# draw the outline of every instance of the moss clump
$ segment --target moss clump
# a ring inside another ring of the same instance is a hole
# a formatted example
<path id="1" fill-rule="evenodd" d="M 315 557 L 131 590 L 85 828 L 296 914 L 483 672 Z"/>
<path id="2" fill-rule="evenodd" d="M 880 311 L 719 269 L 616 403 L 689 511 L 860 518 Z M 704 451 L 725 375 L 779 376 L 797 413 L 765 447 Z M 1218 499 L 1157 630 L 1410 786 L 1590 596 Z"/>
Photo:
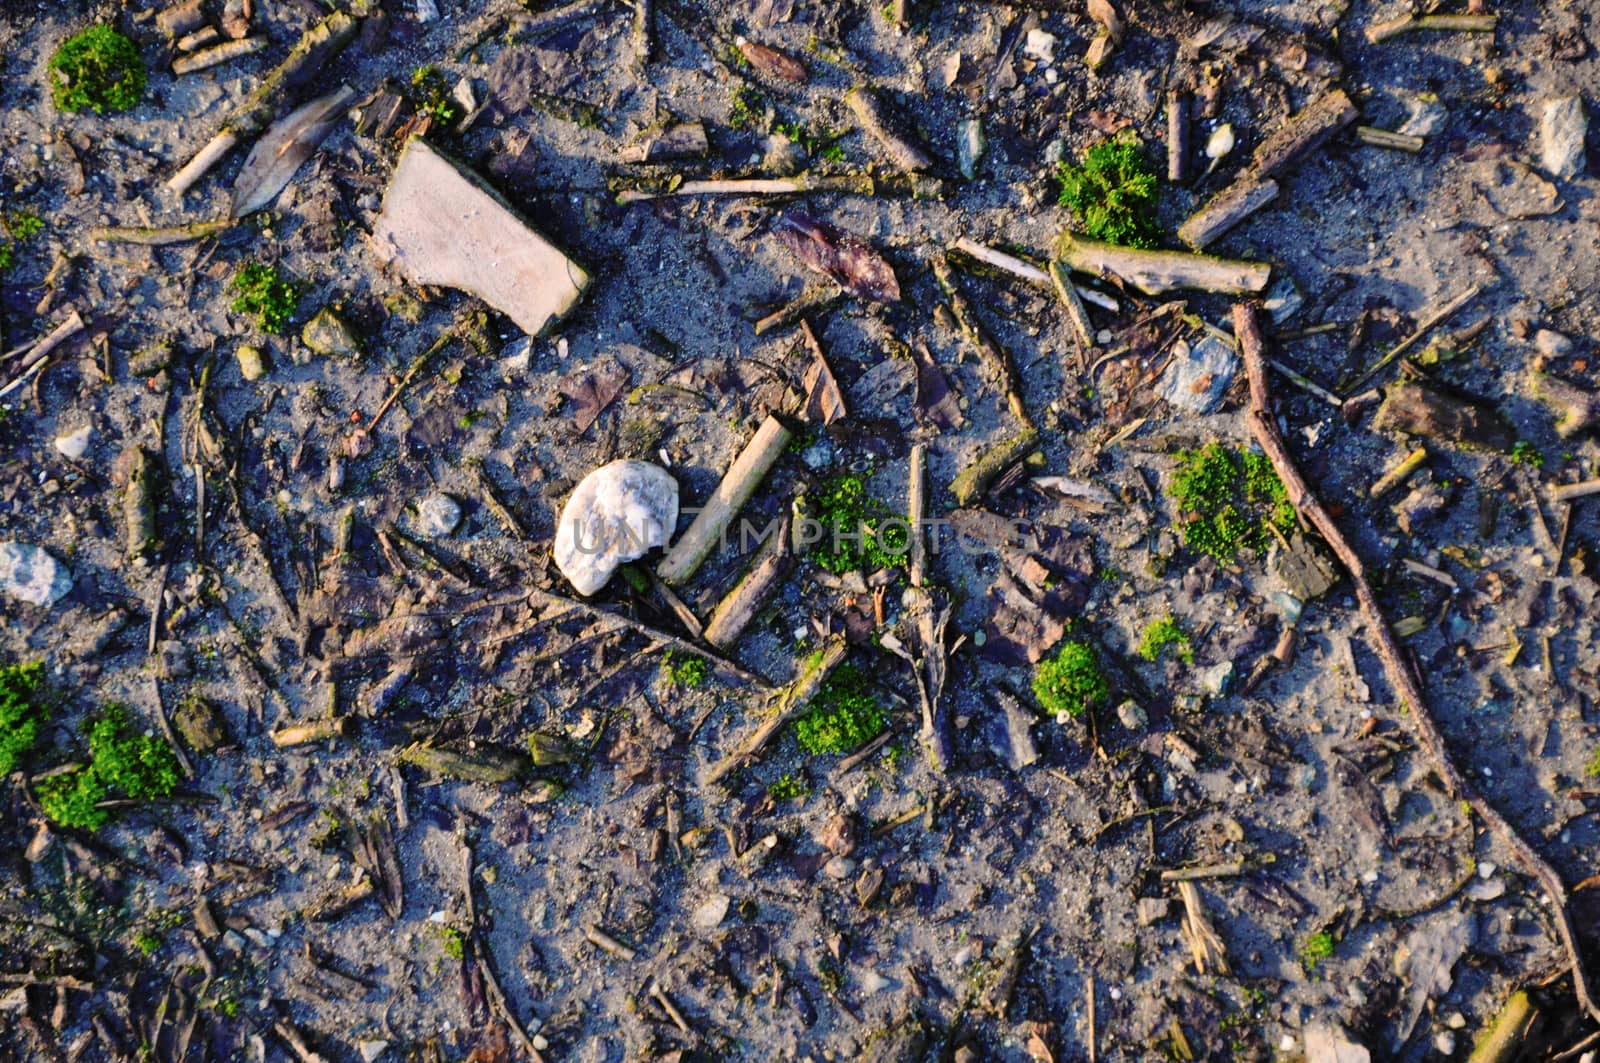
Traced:
<path id="1" fill-rule="evenodd" d="M 10 269 L 14 263 L 17 245 L 29 241 L 44 229 L 44 222 L 38 215 L 28 211 L 7 211 L 0 218 L 0 225 L 4 228 L 5 236 L 0 242 L 0 272 Z"/>
<path id="2" fill-rule="evenodd" d="M 698 656 L 688 655 L 678 658 L 670 650 L 662 659 L 669 681 L 674 685 L 693 688 L 703 685 L 710 676 L 710 668 L 706 659 Z"/>
<path id="3" fill-rule="evenodd" d="M 110 813 L 98 805 L 114 795 L 140 801 L 170 795 L 179 783 L 179 767 L 174 753 L 165 742 L 148 736 L 128 733 L 131 721 L 126 708 L 111 704 L 90 727 L 88 734 L 90 761 L 86 767 L 46 780 L 38 789 L 41 806 L 48 817 L 63 827 L 96 830 L 110 821 Z"/>
<path id="4" fill-rule="evenodd" d="M 757 91 L 747 87 L 740 87 L 732 94 L 729 122 L 734 129 L 757 131 L 764 127 L 767 121 L 767 108 L 765 100 Z"/>
<path id="5" fill-rule="evenodd" d="M 1321 961 L 1329 958 L 1333 955 L 1335 942 L 1331 934 L 1324 932 L 1318 932 L 1311 935 L 1306 941 L 1301 951 L 1300 957 L 1303 967 L 1308 975 L 1314 974 Z"/>
<path id="6" fill-rule="evenodd" d="M 1054 658 L 1041 661 L 1036 668 L 1031 687 L 1039 703 L 1048 713 L 1056 717 L 1077 717 L 1093 705 L 1106 699 L 1109 694 L 1109 685 L 1091 647 L 1083 642 L 1070 641 L 1063 644 Z"/>
<path id="7" fill-rule="evenodd" d="M 812 788 L 810 781 L 803 773 L 791 772 L 784 775 L 768 787 L 768 793 L 775 801 L 798 800 L 803 799 L 811 794 Z"/>
<path id="8" fill-rule="evenodd" d="M 1265 455 L 1213 442 L 1198 450 L 1180 453 L 1180 466 L 1171 479 L 1168 493 L 1181 513 L 1186 546 L 1225 562 L 1232 561 L 1241 548 L 1264 550 L 1273 539 L 1271 527 L 1286 534 L 1295 526 L 1295 514 L 1284 487 Z"/>
<path id="9" fill-rule="evenodd" d="M 0 777 L 9 775 L 32 749 L 37 741 L 40 726 L 45 722 L 47 711 L 42 699 L 43 673 L 42 661 L 0 667 Z"/>
<path id="10" fill-rule="evenodd" d="M 1592 778 L 1600 778 L 1600 747 L 1597 747 L 1586 766 L 1585 771 L 1586 775 Z"/>
<path id="11" fill-rule="evenodd" d="M 58 109 L 73 113 L 89 110 L 102 113 L 124 110 L 138 104 L 146 88 L 146 72 L 137 48 L 131 40 L 109 26 L 95 26 L 76 34 L 63 42 L 49 62 L 49 74 L 54 102 Z"/>
<path id="12" fill-rule="evenodd" d="M 416 68 L 412 75 L 411 84 L 417 95 L 419 109 L 444 126 L 452 126 L 460 116 L 459 104 L 452 97 L 442 74 L 436 66 L 427 65 Z"/>
<path id="13" fill-rule="evenodd" d="M 860 570 L 871 571 L 902 565 L 909 548 L 909 533 L 904 523 L 886 524 L 893 515 L 884 503 L 868 494 L 865 480 L 861 475 L 845 474 L 833 478 L 814 494 L 807 497 L 808 516 L 820 526 L 820 536 L 810 549 L 811 558 L 822 568 L 836 574 Z"/>
<path id="14" fill-rule="evenodd" d="M 874 738 L 884 729 L 886 718 L 883 709 L 869 691 L 866 676 L 854 666 L 845 664 L 834 670 L 813 699 L 807 713 L 794 723 L 796 737 L 803 750 L 812 755 L 826 755 L 851 751 Z"/>
<path id="15" fill-rule="evenodd" d="M 229 289 L 237 295 L 230 307 L 236 312 L 253 315 L 262 331 L 274 334 L 282 333 L 296 311 L 299 295 L 299 287 L 287 278 L 274 266 L 252 262 L 245 264 L 235 275 Z"/>
<path id="16" fill-rule="evenodd" d="M 1155 215 L 1159 186 L 1157 174 L 1141 153 L 1137 139 L 1128 133 L 1103 142 L 1089 149 L 1078 166 L 1074 166 L 1064 161 L 1058 164 L 1057 179 L 1060 185 L 1059 203 L 1073 211 L 1078 217 L 1086 234 L 1093 239 L 1129 247 L 1150 248 L 1157 246 L 1159 235 Z"/>
<path id="17" fill-rule="evenodd" d="M 1153 662 L 1160 658 L 1169 648 L 1177 647 L 1177 653 L 1186 665 L 1194 662 L 1194 655 L 1189 635 L 1184 631 L 1174 617 L 1169 615 L 1152 623 L 1145 629 L 1137 652 L 1144 660 Z"/>

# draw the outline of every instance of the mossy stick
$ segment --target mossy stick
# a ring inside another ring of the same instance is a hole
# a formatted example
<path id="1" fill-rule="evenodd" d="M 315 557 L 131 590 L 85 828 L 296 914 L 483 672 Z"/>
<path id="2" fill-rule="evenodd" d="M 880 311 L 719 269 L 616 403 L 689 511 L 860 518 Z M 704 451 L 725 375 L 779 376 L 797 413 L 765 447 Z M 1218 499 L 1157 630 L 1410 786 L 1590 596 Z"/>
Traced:
<path id="1" fill-rule="evenodd" d="M 1426 447 L 1418 447 L 1407 455 L 1404 459 L 1374 482 L 1369 490 L 1369 498 L 1377 499 L 1397 487 L 1426 462 L 1429 456 Z"/>
<path id="2" fill-rule="evenodd" d="M 1511 995 L 1484 1032 L 1476 1041 L 1467 1063 L 1508 1063 L 1517 1058 L 1539 1014 L 1526 990 L 1519 990 Z"/>
<path id="3" fill-rule="evenodd" d="M 208 68 L 262 50 L 268 44 L 265 36 L 254 36 L 226 42 L 176 59 L 172 63 L 172 74 L 180 76 Z"/>
<path id="4" fill-rule="evenodd" d="M 738 751 L 719 762 L 707 773 L 706 784 L 713 784 L 757 757 L 770 741 L 788 724 L 800 715 L 820 690 L 827 678 L 846 656 L 847 646 L 843 638 L 835 635 L 822 648 L 805 661 L 799 675 L 789 684 L 777 692 L 774 702 L 766 717 L 740 745 Z"/>
<path id="5" fill-rule="evenodd" d="M 1250 294 L 1264 291 L 1270 279 L 1271 269 L 1268 263 L 1234 260 L 1184 252 L 1135 249 L 1091 240 L 1066 231 L 1057 242 L 1057 258 L 1069 269 L 1098 276 L 1113 274 L 1147 295 L 1160 295 L 1178 289 L 1190 289 L 1228 294 Z"/>
<path id="6" fill-rule="evenodd" d="M 791 509 L 784 514 L 777 529 L 772 533 L 738 582 L 715 608 L 705 627 L 703 636 L 706 642 L 724 650 L 734 643 L 764 606 L 771 595 L 782 583 L 789 570 L 792 557 L 790 535 L 793 517 Z"/>
<path id="7" fill-rule="evenodd" d="M 902 171 L 913 172 L 929 169 L 933 164 L 928 154 L 899 131 L 878 96 L 865 87 L 857 87 L 846 95 L 846 102 L 864 130 L 883 147 L 890 160 Z"/>
<path id="8" fill-rule="evenodd" d="M 94 242 L 107 243 L 128 243 L 149 246 L 161 246 L 201 239 L 227 231 L 239 223 L 237 219 L 219 219 L 174 226 L 160 227 L 98 227 L 90 230 L 89 239 Z"/>
<path id="9" fill-rule="evenodd" d="M 691 577 L 721 538 L 728 525 L 787 447 L 792 435 L 788 428 L 770 414 L 735 460 L 711 497 L 706 502 L 690 526 L 678 539 L 657 567 L 657 575 L 669 585 L 680 585 Z"/>
<path id="10" fill-rule="evenodd" d="M 1024 459 L 1039 446 L 1039 432 L 1030 426 L 1004 440 L 982 453 L 951 482 L 951 491 L 957 505 L 965 507 L 978 501 L 997 477 L 1008 468 Z"/>
<path id="11" fill-rule="evenodd" d="M 1369 43 L 1377 44 L 1407 33 L 1419 31 L 1456 32 L 1494 32 L 1497 27 L 1497 14 L 1438 14 L 1418 16 L 1411 15 L 1370 25 L 1364 32 Z"/>
<path id="12" fill-rule="evenodd" d="M 1289 500 L 1303 520 L 1319 532 L 1350 575 L 1371 644 L 1400 703 L 1403 717 L 1432 761 L 1447 792 L 1465 801 L 1549 895 L 1551 914 L 1570 965 L 1576 999 L 1583 1012 L 1600 1021 L 1569 908 L 1566 889 L 1559 874 L 1465 777 L 1456 765 L 1429 707 L 1421 685 L 1366 578 L 1362 561 L 1308 485 L 1289 455 L 1273 415 L 1267 381 L 1264 342 L 1252 304 L 1240 303 L 1234 307 L 1234 325 L 1249 380 L 1251 396 L 1249 426 L 1284 485 Z"/>
<path id="13" fill-rule="evenodd" d="M 1013 415 L 1026 426 L 1032 424 L 1022 399 L 1020 374 L 1010 354 L 989 335 L 954 279 L 947 255 L 941 254 L 934 257 L 931 264 L 935 277 L 947 300 L 962 334 L 998 378 L 1005 392 L 1008 405 Z"/>
<path id="14" fill-rule="evenodd" d="M 1055 283 L 1052 275 L 1031 260 L 986 246 L 968 237 L 961 237 L 951 247 L 952 251 L 979 264 L 1036 284 L 1042 287 L 1052 287 Z M 1120 310 L 1118 302 L 1112 297 L 1091 288 L 1073 286 L 1074 291 L 1080 300 L 1114 313 Z M 959 256 L 954 264 L 963 265 Z"/>

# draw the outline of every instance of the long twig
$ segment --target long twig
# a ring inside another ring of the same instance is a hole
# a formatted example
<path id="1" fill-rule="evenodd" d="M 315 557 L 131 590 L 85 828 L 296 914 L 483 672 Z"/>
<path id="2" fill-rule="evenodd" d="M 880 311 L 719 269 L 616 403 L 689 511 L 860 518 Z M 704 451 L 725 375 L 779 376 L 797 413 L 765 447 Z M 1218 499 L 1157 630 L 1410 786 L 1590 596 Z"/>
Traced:
<path id="1" fill-rule="evenodd" d="M 1430 710 L 1419 682 L 1405 658 L 1364 573 L 1364 565 L 1326 509 L 1318 501 L 1290 457 L 1272 415 L 1263 340 L 1252 304 L 1240 303 L 1234 306 L 1234 325 L 1249 379 L 1251 397 L 1250 426 L 1284 485 L 1289 500 L 1301 517 L 1317 530 L 1351 576 L 1373 649 L 1382 662 L 1388 681 L 1401 700 L 1403 713 L 1450 794 L 1466 801 L 1528 872 L 1538 879 L 1550 897 L 1552 914 L 1570 963 L 1577 1003 L 1591 1018 L 1600 1021 L 1569 910 L 1566 890 L 1558 873 L 1459 771 Z"/>

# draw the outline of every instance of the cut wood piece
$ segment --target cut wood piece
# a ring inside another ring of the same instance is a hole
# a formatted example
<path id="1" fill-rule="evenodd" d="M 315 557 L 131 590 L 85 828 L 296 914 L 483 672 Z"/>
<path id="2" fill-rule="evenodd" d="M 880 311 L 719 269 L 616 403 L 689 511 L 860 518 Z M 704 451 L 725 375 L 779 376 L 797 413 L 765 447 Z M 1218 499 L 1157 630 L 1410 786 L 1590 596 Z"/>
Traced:
<path id="1" fill-rule="evenodd" d="M 234 40 L 180 57 L 172 62 L 172 72 L 179 76 L 197 71 L 259 51 L 266 47 L 267 40 L 263 35 Z"/>
<path id="2" fill-rule="evenodd" d="M 508 316 L 530 336 L 538 335 L 548 324 L 572 310 L 590 280 L 587 273 L 529 225 L 488 185 L 422 140 L 414 137 L 406 146 L 392 176 L 371 240 L 375 254 L 415 284 L 445 286 L 469 291 Z"/>
<path id="3" fill-rule="evenodd" d="M 1358 117 L 1360 112 L 1342 89 L 1334 89 L 1317 98 L 1268 136 L 1257 149 L 1252 162 L 1251 173 L 1259 178 L 1280 176 Z"/>
<path id="4" fill-rule="evenodd" d="M 791 540 L 792 510 L 785 513 L 778 528 L 769 536 L 740 580 L 715 609 L 704 630 L 704 639 L 713 646 L 723 650 L 732 645 L 766 604 L 772 593 L 782 585 L 791 565 Z"/>
<path id="5" fill-rule="evenodd" d="M 157 28 L 169 37 L 177 37 L 198 30 L 205 22 L 205 15 L 202 6 L 201 0 L 183 0 L 158 12 L 155 17 Z"/>
<path id="6" fill-rule="evenodd" d="M 276 198 L 304 162 L 311 157 L 341 119 L 345 109 L 356 94 L 348 85 L 341 85 L 337 90 L 305 104 L 277 123 L 260 138 L 250 152 L 234 184 L 231 217 L 237 218 L 265 208 Z"/>
<path id="7" fill-rule="evenodd" d="M 1467 446 L 1509 451 L 1515 434 L 1494 408 L 1479 400 L 1455 396 L 1420 383 L 1405 383 L 1390 389 L 1372 422 L 1373 430 L 1397 430 L 1408 434 Z"/>
<path id="8" fill-rule="evenodd" d="M 1190 124 L 1188 120 L 1189 100 L 1187 93 L 1176 90 L 1169 90 L 1166 97 L 1166 107 L 1168 123 L 1168 182 L 1177 185 L 1185 184 L 1187 176 L 1187 163 L 1190 152 Z"/>
<path id="9" fill-rule="evenodd" d="M 1197 250 L 1201 250 L 1277 197 L 1280 188 L 1275 180 L 1267 179 L 1241 179 L 1214 197 L 1180 226 L 1178 234 L 1180 240 Z"/>
<path id="10" fill-rule="evenodd" d="M 882 146 L 892 162 L 903 171 L 912 172 L 928 169 L 933 165 L 929 155 L 898 130 L 897 124 L 888 114 L 880 99 L 868 89 L 857 88 L 846 95 L 846 102 L 864 129 Z"/>
<path id="11" fill-rule="evenodd" d="M 736 459 L 712 496 L 705 503 L 693 522 L 662 560 L 657 569 L 658 576 L 669 585 L 679 585 L 691 577 L 721 537 L 727 526 L 784 451 L 792 437 L 791 432 L 775 417 L 769 416 Z"/>
<path id="12" fill-rule="evenodd" d="M 1070 269 L 1096 275 L 1113 274 L 1146 294 L 1157 295 L 1183 288 L 1234 294 L 1257 293 L 1265 289 L 1270 279 L 1270 264 L 1219 258 L 1191 253 L 1134 249 L 1086 239 L 1071 233 L 1063 233 L 1057 244 L 1057 258 Z"/>

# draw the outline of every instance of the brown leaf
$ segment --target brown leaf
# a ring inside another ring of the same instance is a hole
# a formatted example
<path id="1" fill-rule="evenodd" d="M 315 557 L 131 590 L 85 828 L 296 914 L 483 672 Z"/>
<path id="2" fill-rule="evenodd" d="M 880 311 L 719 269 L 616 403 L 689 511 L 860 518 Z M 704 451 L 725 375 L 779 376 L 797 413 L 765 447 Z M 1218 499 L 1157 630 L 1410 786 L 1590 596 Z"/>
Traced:
<path id="1" fill-rule="evenodd" d="M 805 413 L 808 419 L 825 426 L 848 415 L 844 398 L 827 363 L 823 352 L 808 323 L 802 320 L 802 329 L 813 358 L 802 380 L 806 395 Z"/>
<path id="2" fill-rule="evenodd" d="M 805 84 L 808 80 L 807 72 L 801 63 L 778 50 L 741 38 L 738 43 L 739 50 L 752 67 L 766 76 L 796 84 Z"/>
<path id="3" fill-rule="evenodd" d="M 1048 1042 L 1056 1035 L 1053 1025 L 1041 1022 L 1030 1022 L 1028 1026 L 1028 1040 L 1026 1049 L 1031 1059 L 1040 1063 L 1056 1063 L 1056 1057 Z M 1093 8 L 1093 0 L 1091 0 L 1091 11 Z"/>
<path id="4" fill-rule="evenodd" d="M 231 217 L 240 217 L 268 206 L 286 186 L 303 163 L 307 161 L 342 118 L 346 107 L 356 94 L 344 85 L 335 91 L 304 104 L 274 125 L 255 143 L 234 183 Z"/>
<path id="5" fill-rule="evenodd" d="M 572 374 L 562 380 L 558 387 L 572 402 L 572 415 L 577 431 L 581 433 L 587 430 L 604 410 L 620 394 L 630 377 L 628 369 L 619 363 L 612 361 L 591 371 Z"/>
<path id="6" fill-rule="evenodd" d="M 964 422 L 957 395 L 950 387 L 942 370 L 935 361 L 924 343 L 918 340 L 911 347 L 913 361 L 916 367 L 916 395 L 913 412 L 918 419 L 935 425 L 944 430 L 958 429 Z"/>
<path id="7" fill-rule="evenodd" d="M 373 816 L 364 828 L 355 828 L 352 850 L 355 861 L 373 880 L 379 887 L 379 900 L 384 911 L 392 919 L 400 919 L 403 910 L 404 885 L 397 851 L 387 817 L 380 813 Z"/>
<path id="8" fill-rule="evenodd" d="M 900 287 L 890 264 L 868 244 L 853 235 L 842 233 L 803 213 L 794 212 L 781 217 L 773 228 L 777 239 L 807 267 L 828 276 L 856 297 L 885 302 L 894 302 L 900 300 Z"/>

